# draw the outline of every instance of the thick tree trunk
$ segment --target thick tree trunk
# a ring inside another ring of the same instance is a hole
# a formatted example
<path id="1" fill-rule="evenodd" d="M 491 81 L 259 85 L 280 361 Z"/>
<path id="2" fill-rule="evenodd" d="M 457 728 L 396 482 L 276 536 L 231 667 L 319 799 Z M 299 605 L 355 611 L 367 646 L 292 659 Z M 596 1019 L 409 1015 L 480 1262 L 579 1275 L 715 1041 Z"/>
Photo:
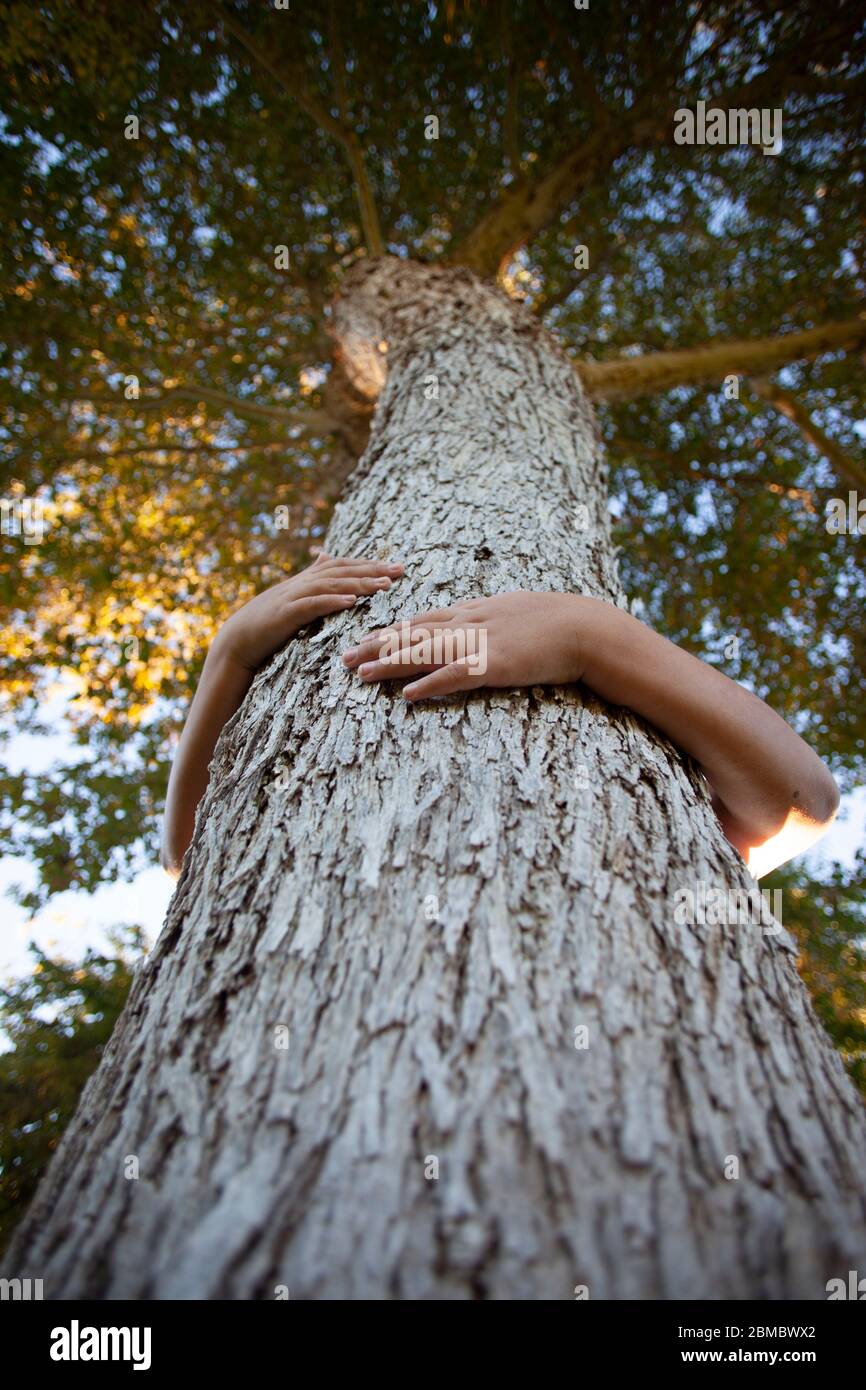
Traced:
<path id="1" fill-rule="evenodd" d="M 838 1058 L 810 1010 L 785 932 L 678 923 L 674 896 L 699 884 L 754 886 L 715 822 L 701 779 L 665 741 L 624 712 L 604 708 L 578 688 L 485 692 L 409 707 L 396 689 L 362 686 L 338 659 L 350 636 L 375 622 L 475 595 L 522 587 L 579 590 L 623 603 L 608 529 L 604 469 L 590 411 L 570 363 L 526 311 L 465 272 L 388 260 L 360 265 L 335 317 L 346 369 L 357 393 L 380 396 L 369 443 L 328 535 L 333 552 L 405 557 L 409 577 L 361 613 L 333 618 L 293 643 L 262 672 L 217 748 L 212 780 L 166 925 L 17 1241 L 11 1264 L 45 1283 L 46 1297 L 272 1298 L 280 1285 L 294 1298 L 572 1298 L 579 1284 L 593 1297 L 825 1297 L 825 1280 L 866 1264 L 863 1114 Z M 127 1156 L 138 1157 L 138 1180 L 124 1176 Z"/>

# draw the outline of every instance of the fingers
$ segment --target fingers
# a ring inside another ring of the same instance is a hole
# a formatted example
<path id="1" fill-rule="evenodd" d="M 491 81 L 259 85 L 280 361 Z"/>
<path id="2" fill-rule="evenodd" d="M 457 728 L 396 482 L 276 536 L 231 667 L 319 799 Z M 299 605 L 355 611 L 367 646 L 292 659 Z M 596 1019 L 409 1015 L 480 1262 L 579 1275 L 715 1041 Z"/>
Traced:
<path id="1" fill-rule="evenodd" d="M 387 576 L 394 578 L 402 576 L 404 572 L 404 566 L 399 562 L 384 560 L 366 560 L 354 557 L 342 558 L 335 558 L 320 550 L 315 560 L 308 570 L 326 571 L 338 574 L 352 573 L 356 575 Z"/>
<path id="2" fill-rule="evenodd" d="M 386 576 L 376 578 L 358 577 L 347 572 L 339 577 L 326 577 L 324 571 L 321 578 L 311 578 L 293 590 L 295 596 L 304 597 L 316 594 L 329 594 L 341 593 L 359 596 L 369 595 L 388 590 L 391 586 L 391 579 Z"/>
<path id="3" fill-rule="evenodd" d="M 404 571 L 404 567 L 401 562 L 388 560 L 377 560 L 373 561 L 350 557 L 333 559 L 328 562 L 330 566 L 342 570 L 349 569 L 357 573 L 377 572 L 390 574 L 398 570 L 401 575 Z"/>
<path id="4" fill-rule="evenodd" d="M 379 658 L 392 664 L 409 662 L 411 649 L 417 649 L 424 644 L 425 639 L 433 638 L 441 628 L 431 626 L 400 632 L 399 628 L 382 628 L 381 634 L 362 638 L 358 646 L 349 646 L 343 654 L 343 661 L 350 670 Z M 381 652 L 385 645 L 391 645 L 392 651 L 382 658 Z"/>
<path id="5" fill-rule="evenodd" d="M 397 562 L 377 561 L 347 560 L 346 561 L 330 562 L 322 568 L 324 573 L 332 574 L 338 576 L 349 574 L 361 576 L 380 576 L 392 578 L 400 577 L 404 572 L 404 567 Z"/>
<path id="6" fill-rule="evenodd" d="M 391 680 L 411 676 L 414 680 L 403 690 L 409 700 L 482 686 L 487 668 L 486 644 L 481 651 L 475 651 L 477 631 L 472 625 L 457 624 L 456 620 L 447 625 L 431 623 L 404 631 L 395 639 L 373 637 L 344 653 L 343 661 L 350 668 L 357 668 L 357 673 L 364 682 Z M 432 681 L 434 675 L 441 679 Z"/>
<path id="7" fill-rule="evenodd" d="M 393 664 L 410 662 L 410 653 L 414 648 L 416 662 L 422 659 L 417 655 L 418 649 L 435 640 L 436 635 L 453 630 L 447 623 L 429 622 L 422 624 L 416 619 L 416 625 L 399 625 L 365 636 L 357 646 L 348 648 L 343 654 L 344 664 L 352 670 L 380 656 L 383 646 L 389 644 L 394 648 L 385 659 Z"/>
<path id="8" fill-rule="evenodd" d="M 415 676 L 437 669 L 436 663 L 428 660 L 419 660 L 417 651 L 414 661 L 407 648 L 394 657 L 368 661 L 358 667 L 358 674 L 362 680 L 368 682 L 397 679 L 407 676 Z"/>
<path id="9" fill-rule="evenodd" d="M 484 676 L 478 673 L 477 662 L 470 656 L 443 666 L 403 687 L 403 696 L 411 702 L 435 696 L 441 696 L 478 687 L 484 685 Z"/>
<path id="10" fill-rule="evenodd" d="M 373 630 L 364 634 L 356 647 L 350 648 L 344 653 L 344 659 L 349 666 L 356 666 L 362 660 L 375 654 L 386 641 L 399 639 L 402 643 L 409 633 L 412 641 L 421 640 L 433 632 L 458 621 L 461 616 L 462 604 L 450 609 L 433 610 L 426 614 L 403 619 L 385 628 Z"/>
<path id="11" fill-rule="evenodd" d="M 352 607 L 356 601 L 355 595 L 350 594 L 314 594 L 294 600 L 287 607 L 286 614 L 292 632 L 318 618 Z"/>
<path id="12" fill-rule="evenodd" d="M 282 607 L 291 633 L 317 618 L 352 607 L 358 598 L 389 590 L 393 580 L 403 575 L 405 569 L 401 563 L 385 561 L 368 561 L 350 557 L 335 559 L 320 548 L 313 563 L 303 574 L 284 582 L 290 587 L 286 593 L 287 603 Z"/>

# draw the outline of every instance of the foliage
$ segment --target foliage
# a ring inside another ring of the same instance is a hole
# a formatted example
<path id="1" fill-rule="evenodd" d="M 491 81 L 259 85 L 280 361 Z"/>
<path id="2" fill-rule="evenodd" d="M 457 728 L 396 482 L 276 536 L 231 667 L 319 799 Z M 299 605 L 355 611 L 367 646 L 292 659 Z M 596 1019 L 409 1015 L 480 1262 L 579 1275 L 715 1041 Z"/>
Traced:
<path id="1" fill-rule="evenodd" d="M 834 863 L 818 881 L 792 861 L 762 882 L 762 887 L 783 889 L 784 925 L 794 935 L 801 949 L 799 967 L 817 1012 L 862 1094 L 866 1097 L 866 871 L 866 851 L 860 850 L 853 870 Z"/>
<path id="2" fill-rule="evenodd" d="M 126 998 L 136 961 L 143 951 L 143 937 L 139 927 L 118 928 L 112 939 L 113 954 L 103 954 L 89 949 L 80 964 L 50 957 L 36 946 L 30 947 L 35 959 L 33 974 L 0 989 L 0 1028 L 7 1036 L 12 1048 L 0 1054 L 0 1246 L 5 1245 L 14 1226 L 35 1191 L 39 1179 L 73 1113 L 83 1085 L 97 1065 Z"/>

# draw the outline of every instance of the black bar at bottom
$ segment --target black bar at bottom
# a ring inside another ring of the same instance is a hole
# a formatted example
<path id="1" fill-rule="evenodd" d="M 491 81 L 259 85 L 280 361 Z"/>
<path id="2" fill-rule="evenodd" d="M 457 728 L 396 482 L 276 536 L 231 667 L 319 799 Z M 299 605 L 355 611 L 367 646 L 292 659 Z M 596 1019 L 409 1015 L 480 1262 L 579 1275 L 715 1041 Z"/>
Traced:
<path id="1" fill-rule="evenodd" d="M 309 1376 L 310 1356 L 331 1377 L 342 1350 L 352 1373 L 384 1379 L 428 1378 L 439 1368 L 451 1377 L 483 1355 L 486 1380 L 498 1359 L 522 1352 L 537 1361 L 535 1378 L 566 1352 L 573 1368 L 650 1373 L 680 1368 L 688 1372 L 715 1366 L 761 1367 L 767 1373 L 799 1366 L 825 1374 L 859 1362 L 866 1325 L 866 1298 L 833 1302 L 644 1303 L 575 1301 L 563 1315 L 545 1323 L 541 1343 L 537 1314 L 521 1329 L 511 1314 L 507 1325 L 482 1322 L 443 1324 L 443 1310 L 392 1305 L 386 1325 L 372 1321 L 369 1303 L 359 1319 L 348 1306 L 331 1301 L 294 1303 L 290 1299 L 259 1302 L 48 1302 L 13 1300 L 0 1302 L 0 1330 L 4 1361 L 14 1348 L 30 1372 L 61 1384 L 79 1373 L 91 1379 L 101 1373 L 163 1376 L 166 1372 L 225 1375 L 232 1367 L 270 1375 L 281 1367 L 288 1377 Z M 394 1361 L 392 1337 L 417 1329 L 428 1333 L 419 1362 Z M 460 1352 L 447 1335 L 453 1330 L 486 1335 Z M 564 1335 L 560 1347 L 548 1340 L 550 1333 Z"/>

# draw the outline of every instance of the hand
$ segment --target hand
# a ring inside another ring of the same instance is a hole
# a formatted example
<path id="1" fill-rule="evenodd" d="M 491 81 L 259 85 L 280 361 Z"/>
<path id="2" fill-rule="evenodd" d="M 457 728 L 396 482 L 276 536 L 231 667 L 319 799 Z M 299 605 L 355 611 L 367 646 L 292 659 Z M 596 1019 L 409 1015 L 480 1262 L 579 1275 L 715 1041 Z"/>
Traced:
<path id="1" fill-rule="evenodd" d="M 333 558 L 321 551 L 313 564 L 298 574 L 259 594 L 230 617 L 220 630 L 215 643 L 235 663 L 251 671 L 256 670 L 305 625 L 320 617 L 352 607 L 357 598 L 390 588 L 391 582 L 403 574 L 403 567 L 400 563 Z"/>
<path id="2" fill-rule="evenodd" d="M 460 603 L 451 608 L 434 611 L 366 635 L 357 647 L 348 649 L 342 657 L 346 666 L 357 671 L 363 681 L 377 681 L 407 676 L 415 678 L 402 692 L 407 699 L 413 700 L 481 687 L 512 687 L 540 684 L 562 684 L 580 680 L 583 672 L 580 636 L 586 599 L 570 594 L 519 591 Z"/>

